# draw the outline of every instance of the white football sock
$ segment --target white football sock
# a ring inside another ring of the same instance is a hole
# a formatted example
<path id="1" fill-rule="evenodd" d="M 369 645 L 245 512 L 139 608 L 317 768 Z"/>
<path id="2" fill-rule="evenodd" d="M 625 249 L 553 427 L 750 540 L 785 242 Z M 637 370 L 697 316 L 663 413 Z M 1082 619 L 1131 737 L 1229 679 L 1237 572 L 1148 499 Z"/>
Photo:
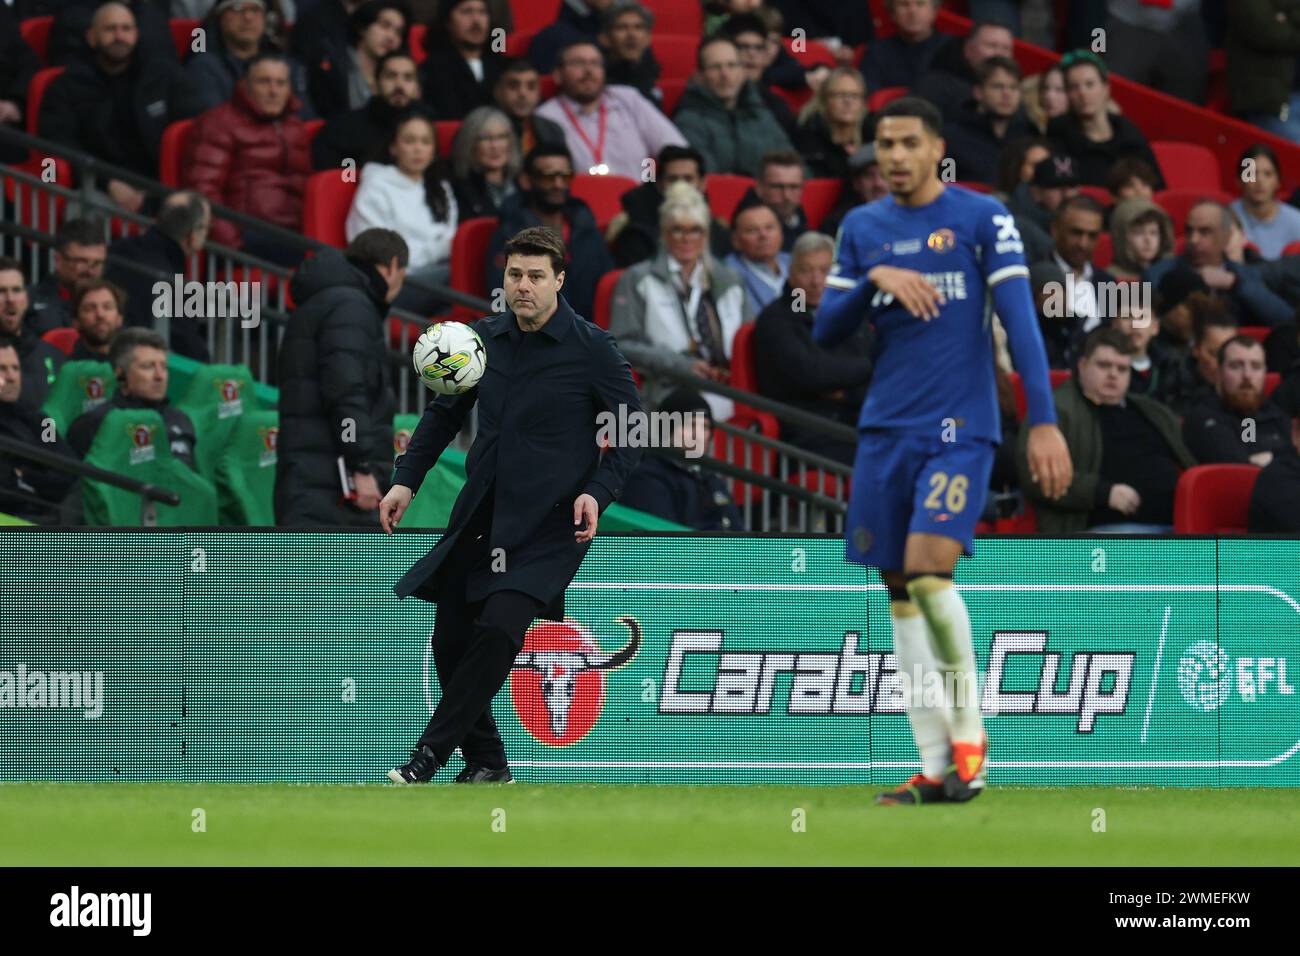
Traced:
<path id="1" fill-rule="evenodd" d="M 941 695 L 926 692 L 929 683 L 941 679 L 932 654 L 925 620 L 918 606 L 911 601 L 891 601 L 891 616 L 894 646 L 901 686 L 904 693 L 906 710 L 922 763 L 922 774 L 933 780 L 941 780 L 951 762 L 950 732 L 948 710 Z"/>
<path id="2" fill-rule="evenodd" d="M 924 615 L 936 663 L 944 675 L 951 711 L 953 741 L 979 744 L 984 732 L 980 709 L 980 698 L 971 624 L 966 606 L 950 579 L 928 574 L 911 580 L 907 586 L 908 592 Z"/>

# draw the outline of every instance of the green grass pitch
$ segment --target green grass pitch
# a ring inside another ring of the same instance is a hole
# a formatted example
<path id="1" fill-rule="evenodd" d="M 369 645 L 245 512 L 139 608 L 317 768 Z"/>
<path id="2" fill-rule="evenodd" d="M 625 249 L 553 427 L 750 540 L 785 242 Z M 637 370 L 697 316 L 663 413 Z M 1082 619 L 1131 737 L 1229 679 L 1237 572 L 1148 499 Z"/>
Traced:
<path id="1" fill-rule="evenodd" d="M 876 788 L 708 787 L 551 785 L 393 786 L 121 784 L 0 784 L 0 864 L 9 865 L 879 865 L 1294 865 L 1300 858 L 1300 792 L 1283 790 L 1195 790 L 1134 788 L 996 788 L 966 805 L 876 808 L 869 801 Z M 203 809 L 206 832 L 193 832 L 196 809 Z M 1104 811 L 1105 832 L 1095 831 L 1098 809 Z"/>

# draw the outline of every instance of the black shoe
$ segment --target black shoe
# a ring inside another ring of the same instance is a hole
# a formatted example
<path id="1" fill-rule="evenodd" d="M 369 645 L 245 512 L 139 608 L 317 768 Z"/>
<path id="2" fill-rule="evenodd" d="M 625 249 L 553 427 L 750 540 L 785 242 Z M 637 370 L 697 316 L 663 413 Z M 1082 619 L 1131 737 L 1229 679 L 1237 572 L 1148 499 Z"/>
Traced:
<path id="1" fill-rule="evenodd" d="M 945 795 L 943 782 L 931 780 L 918 773 L 894 790 L 878 794 L 874 801 L 880 805 L 917 805 L 944 802 L 948 799 Z"/>
<path id="2" fill-rule="evenodd" d="M 496 770 L 473 764 L 468 764 L 454 779 L 454 783 L 501 783 L 506 784 L 515 783 L 508 767 Z"/>
<path id="3" fill-rule="evenodd" d="M 410 760 L 400 767 L 389 771 L 387 775 L 392 782 L 400 784 L 406 784 L 430 781 L 441 766 L 432 750 L 428 746 L 424 745 L 412 751 Z"/>

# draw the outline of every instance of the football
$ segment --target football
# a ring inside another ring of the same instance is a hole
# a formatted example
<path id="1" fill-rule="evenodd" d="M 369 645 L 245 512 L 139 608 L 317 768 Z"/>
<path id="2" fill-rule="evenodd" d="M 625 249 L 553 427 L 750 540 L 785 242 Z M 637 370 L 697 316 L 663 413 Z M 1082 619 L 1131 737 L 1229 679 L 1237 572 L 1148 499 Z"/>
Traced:
<path id="1" fill-rule="evenodd" d="M 477 332 L 468 325 L 460 322 L 443 322 L 431 326 L 419 336 L 414 346 L 412 356 L 414 368 L 425 386 L 439 395 L 459 395 L 474 387 L 480 380 L 486 367 L 486 350 Z"/>

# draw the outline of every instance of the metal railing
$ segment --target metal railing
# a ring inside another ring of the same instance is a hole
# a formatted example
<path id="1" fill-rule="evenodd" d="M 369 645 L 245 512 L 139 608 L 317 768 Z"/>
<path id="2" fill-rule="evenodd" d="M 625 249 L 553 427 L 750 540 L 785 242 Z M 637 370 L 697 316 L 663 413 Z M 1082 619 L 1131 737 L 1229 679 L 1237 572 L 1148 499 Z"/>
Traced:
<path id="1" fill-rule="evenodd" d="M 723 460 L 707 456 L 698 463 L 731 483 L 747 529 L 767 531 L 842 532 L 851 467 L 762 433 L 761 420 L 751 419 L 745 427 L 721 422 Z M 96 187 L 109 178 L 120 180 L 158 200 L 176 190 L 80 151 L 1 126 L 0 139 L 34 150 L 36 156 L 61 159 L 72 170 L 74 182 L 63 183 L 13 166 L 0 166 L 0 184 L 12 198 L 5 208 L 14 221 L 0 221 L 0 255 L 11 240 L 14 258 L 27 259 L 31 280 L 53 268 L 50 260 L 40 271 L 39 255 L 22 256 L 24 246 L 50 253 L 61 206 L 76 205 L 79 216 L 94 213 L 104 221 L 107 241 L 147 229 L 154 223 L 148 216 L 123 210 Z M 277 384 L 276 358 L 289 315 L 288 286 L 294 269 L 209 241 L 202 252 L 190 257 L 184 280 L 259 281 L 261 322 L 247 328 L 238 315 L 202 315 L 212 361 L 247 366 L 259 383 Z M 722 396 L 785 423 L 844 441 L 857 441 L 854 429 L 782 403 L 716 382 L 652 365 L 640 371 Z M 415 377 L 409 358 L 413 343 L 430 319 L 401 309 L 390 309 L 390 317 L 400 320 L 389 349 L 400 413 L 422 412 L 431 395 Z M 241 227 L 252 227 L 293 249 L 311 251 L 332 247 L 219 204 L 211 203 L 213 219 L 226 219 Z M 411 283 L 441 300 L 490 315 L 491 303 L 448 287 Z M 176 277 L 109 253 L 112 266 L 141 272 L 157 281 L 173 282 Z M 472 412 L 456 446 L 468 449 L 476 432 L 477 416 Z M 157 318 L 158 331 L 168 336 L 170 319 Z"/>
<path id="2" fill-rule="evenodd" d="M 5 436 L 0 436 L 0 452 L 58 470 L 74 474 L 81 478 L 99 481 L 138 495 L 141 499 L 141 517 L 143 526 L 157 526 L 156 504 L 160 502 L 167 505 L 175 506 L 180 504 L 181 497 L 174 491 L 133 479 L 36 446 L 26 444 Z M 56 504 L 35 499 L 35 502 L 57 510 Z M 6 495 L 28 499 L 32 497 L 7 491 Z"/>

